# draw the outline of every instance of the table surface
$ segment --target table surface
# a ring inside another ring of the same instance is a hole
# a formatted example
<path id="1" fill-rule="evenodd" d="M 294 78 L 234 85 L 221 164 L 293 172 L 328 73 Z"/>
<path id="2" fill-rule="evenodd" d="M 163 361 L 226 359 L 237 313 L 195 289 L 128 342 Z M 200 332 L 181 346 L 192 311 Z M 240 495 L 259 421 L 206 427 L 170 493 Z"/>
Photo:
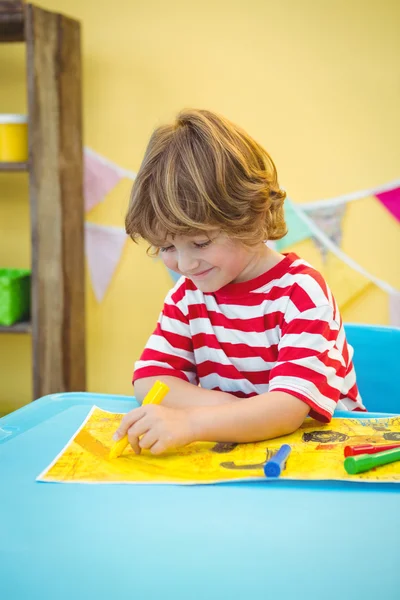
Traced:
<path id="1" fill-rule="evenodd" d="M 277 599 L 350 598 L 398 600 L 400 587 L 400 486 L 393 484 L 367 484 L 336 482 L 245 482 L 203 486 L 129 485 L 94 485 L 39 483 L 34 480 L 60 451 L 83 421 L 93 404 L 115 412 L 126 412 L 136 405 L 133 399 L 89 394 L 60 394 L 41 399 L 0 420 L 0 598 L 7 600 L 117 599 L 121 598 L 210 600 L 272 598 Z"/>

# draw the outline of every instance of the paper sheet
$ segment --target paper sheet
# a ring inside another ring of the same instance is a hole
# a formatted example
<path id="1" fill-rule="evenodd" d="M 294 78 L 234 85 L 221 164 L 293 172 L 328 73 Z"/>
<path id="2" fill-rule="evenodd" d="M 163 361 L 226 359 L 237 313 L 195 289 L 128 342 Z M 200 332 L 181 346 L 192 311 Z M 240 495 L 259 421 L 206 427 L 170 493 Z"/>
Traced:
<path id="1" fill-rule="evenodd" d="M 281 479 L 310 480 L 347 480 L 369 482 L 400 482 L 400 461 L 357 475 L 348 475 L 343 466 L 344 459 L 343 452 L 344 446 L 366 443 L 379 444 L 400 442 L 400 417 L 372 419 L 333 419 L 330 424 L 323 425 L 309 418 L 298 431 L 282 438 L 262 442 L 245 444 L 215 443 L 195 443 L 157 457 L 144 450 L 140 456 L 135 455 L 130 446 L 120 458 L 109 460 L 108 456 L 112 443 L 112 435 L 118 426 L 123 415 L 108 412 L 94 406 L 82 425 L 51 464 L 36 480 L 45 482 L 86 483 L 207 484 L 237 480 L 264 479 L 263 465 L 284 442 L 293 447 Z"/>

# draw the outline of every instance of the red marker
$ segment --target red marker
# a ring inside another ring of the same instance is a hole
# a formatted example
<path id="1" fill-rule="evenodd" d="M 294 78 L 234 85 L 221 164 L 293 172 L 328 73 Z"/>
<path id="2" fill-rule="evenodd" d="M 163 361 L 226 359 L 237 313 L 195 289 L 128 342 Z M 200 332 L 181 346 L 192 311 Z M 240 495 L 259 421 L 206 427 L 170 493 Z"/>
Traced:
<path id="1" fill-rule="evenodd" d="M 400 443 L 394 443 L 396 444 L 380 445 L 374 445 L 370 444 L 350 446 L 346 446 L 344 449 L 344 455 L 345 457 L 361 455 L 362 454 L 374 454 L 386 451 L 393 449 L 400 448 Z"/>

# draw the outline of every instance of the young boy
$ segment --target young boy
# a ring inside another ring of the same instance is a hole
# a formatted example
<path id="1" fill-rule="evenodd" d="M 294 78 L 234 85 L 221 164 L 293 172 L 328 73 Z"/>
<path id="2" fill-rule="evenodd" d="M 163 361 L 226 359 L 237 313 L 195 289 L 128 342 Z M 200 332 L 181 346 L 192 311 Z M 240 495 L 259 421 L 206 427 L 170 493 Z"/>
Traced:
<path id="1" fill-rule="evenodd" d="M 158 128 L 152 135 L 133 188 L 126 220 L 126 230 L 133 240 L 143 238 L 149 242 L 154 253 L 160 254 L 166 266 L 182 276 L 167 296 L 156 328 L 134 369 L 135 397 L 140 401 L 158 378 L 171 389 L 160 406 L 148 405 L 135 409 L 125 416 L 113 439 L 119 439 L 127 433 L 131 445 L 137 454 L 145 447 L 155 454 L 195 441 L 253 442 L 288 434 L 299 428 L 308 415 L 328 423 L 335 410 L 365 410 L 358 392 L 352 360 L 352 349 L 348 346 L 337 305 L 323 277 L 309 265 L 294 254 L 282 255 L 269 248 L 265 241 L 281 239 L 286 233 L 283 208 L 285 192 L 279 188 L 275 166 L 267 152 L 246 133 L 222 117 L 205 110 L 188 110 L 179 114 L 174 124 Z"/>

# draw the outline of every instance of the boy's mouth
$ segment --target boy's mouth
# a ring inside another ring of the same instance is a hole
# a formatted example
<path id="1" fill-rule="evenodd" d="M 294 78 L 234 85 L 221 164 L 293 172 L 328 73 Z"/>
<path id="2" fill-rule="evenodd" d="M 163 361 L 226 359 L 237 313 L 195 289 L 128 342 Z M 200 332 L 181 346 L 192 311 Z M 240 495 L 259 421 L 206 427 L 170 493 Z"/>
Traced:
<path id="1" fill-rule="evenodd" d="M 209 273 L 214 269 L 214 267 L 210 267 L 212 268 L 206 270 L 199 273 L 193 274 L 189 276 L 192 278 L 201 278 L 205 276 Z"/>

